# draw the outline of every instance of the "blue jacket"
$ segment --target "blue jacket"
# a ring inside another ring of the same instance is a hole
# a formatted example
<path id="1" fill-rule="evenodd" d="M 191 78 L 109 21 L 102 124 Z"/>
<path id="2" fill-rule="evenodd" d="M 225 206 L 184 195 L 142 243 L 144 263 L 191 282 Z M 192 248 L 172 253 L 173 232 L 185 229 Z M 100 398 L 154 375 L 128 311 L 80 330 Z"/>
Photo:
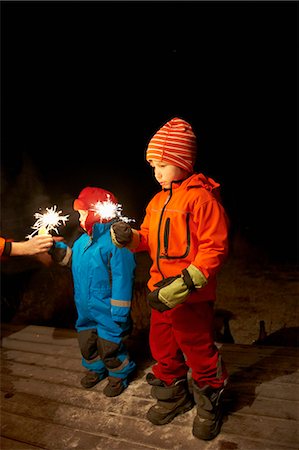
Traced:
<path id="1" fill-rule="evenodd" d="M 74 243 L 72 250 L 72 258 L 71 263 L 74 286 L 74 294 L 78 317 L 76 324 L 77 331 L 93 328 L 97 328 L 98 336 L 110 341 L 120 343 L 123 332 L 129 329 L 131 319 L 130 315 L 133 290 L 134 274 L 136 265 L 134 254 L 125 248 L 119 249 L 111 242 L 110 227 L 112 222 L 106 223 L 94 223 L 92 237 L 84 232 Z M 56 242 L 55 247 L 68 249 L 65 243 Z"/>

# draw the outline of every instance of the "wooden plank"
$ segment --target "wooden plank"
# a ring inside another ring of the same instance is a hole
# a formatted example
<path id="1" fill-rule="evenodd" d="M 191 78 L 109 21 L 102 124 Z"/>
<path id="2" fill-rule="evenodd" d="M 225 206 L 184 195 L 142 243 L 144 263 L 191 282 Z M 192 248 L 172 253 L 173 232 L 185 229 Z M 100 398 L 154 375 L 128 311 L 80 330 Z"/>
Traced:
<path id="1" fill-rule="evenodd" d="M 75 371 L 66 370 L 64 369 L 50 368 L 42 366 L 38 366 L 14 363 L 6 367 L 2 366 L 1 369 L 2 377 L 6 374 L 10 374 L 16 377 L 22 377 L 30 379 L 41 380 L 46 381 L 49 383 L 62 384 L 71 386 L 76 385 L 80 385 L 80 378 L 82 377 L 82 373 Z"/>
<path id="2" fill-rule="evenodd" d="M 299 393 L 298 385 L 299 383 L 299 373 L 291 374 L 286 375 L 284 371 L 279 378 L 277 370 L 273 372 L 263 371 L 262 376 L 259 370 L 252 375 L 252 373 L 248 374 L 246 370 L 244 374 L 234 367 L 228 366 L 228 370 L 230 374 L 230 383 L 242 390 L 244 386 L 248 390 L 258 392 L 262 384 L 264 390 L 269 383 L 269 388 L 278 393 L 274 396 L 280 395 L 289 395 L 285 398 L 291 398 L 298 399 Z M 79 354 L 77 359 L 56 355 L 58 354 L 48 355 L 43 355 L 42 358 L 40 353 L 29 353 L 22 350 L 6 350 L 1 349 L 2 359 L 2 368 L 8 367 L 11 371 L 14 366 L 13 363 L 18 363 L 29 364 L 31 371 L 33 366 L 39 366 L 43 368 L 54 368 L 63 369 L 69 371 L 78 372 L 80 378 L 85 371 L 81 364 L 81 357 Z M 138 374 L 143 374 L 151 369 L 151 362 L 146 362 L 141 366 L 138 365 Z M 282 386 L 287 384 L 289 387 Z M 270 385 L 274 385 L 272 389 Z"/>
<path id="3" fill-rule="evenodd" d="M 299 359 L 299 349 L 292 347 L 259 346 L 243 344 L 228 344 L 217 344 L 217 346 L 223 355 L 226 355 L 228 362 L 232 357 L 234 360 L 236 353 L 241 359 L 243 354 L 251 355 L 257 358 L 261 358 L 266 356 L 270 356 L 278 358 L 286 358 L 287 356 Z M 15 333 L 15 337 L 19 336 L 22 340 L 26 340 L 25 335 L 30 334 L 40 339 L 44 336 L 52 337 L 53 343 L 58 339 L 73 340 L 74 346 L 75 344 L 77 335 L 76 330 L 65 329 L 61 328 L 39 326 L 35 325 L 21 325 L 7 324 L 1 323 L 1 333 L 4 337 Z"/>
<path id="4" fill-rule="evenodd" d="M 278 364 L 278 360 L 274 359 L 274 362 L 270 357 L 265 363 L 265 360 L 259 360 L 252 364 L 252 361 L 246 360 L 246 355 L 242 364 L 239 363 L 239 356 L 236 348 L 235 363 L 226 362 L 230 375 L 234 378 L 242 379 L 245 381 L 251 378 L 262 380 L 281 377 L 294 373 L 293 382 L 299 382 L 299 372 L 296 358 L 289 361 L 290 357 L 285 361 L 281 360 Z M 65 356 L 68 358 L 81 359 L 81 354 L 77 342 L 75 346 L 53 345 L 50 343 L 34 342 L 18 340 L 9 337 L 2 340 L 2 347 L 7 350 L 16 350 L 24 352 L 56 356 Z"/>
<path id="5" fill-rule="evenodd" d="M 241 367 L 228 365 L 229 378 L 232 384 L 233 383 L 242 381 L 243 383 L 254 382 L 259 384 L 265 382 L 288 383 L 299 384 L 299 371 L 284 369 L 277 367 L 268 366 L 263 368 L 256 366 L 258 367 L 245 366 Z"/>
<path id="6" fill-rule="evenodd" d="M 297 349 L 291 348 L 282 349 L 277 347 L 265 348 L 250 346 L 237 346 L 233 344 L 226 344 L 221 347 L 221 351 L 224 360 L 228 366 L 234 366 L 240 368 L 251 366 L 251 372 L 255 371 L 254 376 L 258 375 L 257 367 L 264 371 L 267 370 L 275 371 L 280 370 L 279 375 L 283 375 L 284 371 L 288 373 L 298 371 L 299 361 Z M 23 351 L 30 348 L 29 342 L 35 343 L 30 350 L 37 352 L 43 352 L 43 349 L 38 344 L 51 344 L 59 346 L 58 352 L 62 355 L 64 350 L 68 352 L 69 356 L 76 354 L 64 347 L 73 347 L 73 351 L 80 356 L 76 335 L 76 331 L 66 330 L 57 330 L 58 336 L 53 337 L 55 333 L 55 328 L 49 327 L 48 331 L 46 327 L 28 326 L 3 339 L 2 344 L 3 348 L 13 348 L 17 349 L 19 345 Z M 68 339 L 62 338 L 65 331 Z M 44 352 L 48 354 L 49 350 L 45 347 Z M 20 344 L 14 341 L 21 340 Z"/>
<path id="7" fill-rule="evenodd" d="M 236 412 L 244 414 L 248 414 L 257 416 L 265 416 L 279 419 L 299 421 L 299 401 L 280 399 L 274 399 L 276 398 L 257 396 L 258 397 L 243 395 L 239 395 L 230 406 L 230 412 Z"/>
<path id="8" fill-rule="evenodd" d="M 42 402 L 35 396 L 27 396 L 16 394 L 5 404 L 5 413 L 11 415 L 15 415 L 15 421 L 19 421 L 19 416 L 38 420 L 55 425 L 69 427 L 82 432 L 112 436 L 132 443 L 131 447 L 135 448 L 135 444 L 147 446 L 149 442 L 152 448 L 172 448 L 178 445 L 177 436 L 177 431 L 171 434 L 169 427 L 162 429 L 166 433 L 161 433 L 161 428 L 154 426 L 146 420 L 145 415 L 141 409 L 138 415 L 137 411 L 134 417 L 128 416 L 121 410 L 118 414 L 107 410 L 101 402 L 93 403 L 93 408 L 74 407 L 68 404 L 53 402 L 52 401 Z M 195 438 L 192 436 L 191 429 L 173 424 L 174 429 L 179 428 L 181 439 L 189 436 L 194 442 Z M 179 448 L 190 450 L 194 448 L 194 444 L 189 438 L 189 443 L 181 441 Z M 117 408 L 117 404 L 122 402 L 120 398 L 113 402 Z"/>
<path id="9" fill-rule="evenodd" d="M 253 437 L 260 440 L 282 446 L 288 446 L 291 448 L 299 448 L 298 423 L 297 421 L 277 419 L 278 418 L 244 414 L 237 413 L 232 415 L 223 425 L 222 432 L 234 433 L 240 436 Z"/>
<path id="10" fill-rule="evenodd" d="M 61 335 L 53 337 L 51 334 L 37 333 L 33 333 L 24 330 L 2 337 L 2 344 L 5 348 L 5 341 L 14 339 L 13 340 L 39 343 L 37 342 L 45 343 L 49 343 L 54 346 L 73 347 L 78 347 L 78 341 L 77 336 L 62 337 Z"/>
<path id="11" fill-rule="evenodd" d="M 32 341 L 32 342 L 17 340 L 9 338 L 4 338 L 2 344 L 2 348 L 7 349 L 16 349 L 21 350 L 27 352 L 33 352 L 41 354 L 50 355 L 67 356 L 67 357 L 76 359 L 81 358 L 79 347 L 73 347 L 71 346 L 67 347 L 60 345 L 54 345 L 50 343 L 48 344 L 36 342 Z"/>
<path id="12" fill-rule="evenodd" d="M 13 334 L 22 333 L 27 333 L 45 335 L 49 335 L 54 338 L 58 337 L 59 338 L 63 338 L 67 339 L 76 338 L 76 330 L 63 328 L 50 327 L 46 326 L 30 325 L 19 325 L 7 323 L 1 323 L 1 336 L 8 336 L 13 333 Z"/>
<path id="13" fill-rule="evenodd" d="M 247 351 L 239 351 L 239 347 L 236 343 L 236 347 L 234 351 L 229 351 L 227 352 L 225 347 L 222 348 L 221 353 L 226 362 L 237 363 L 241 365 L 245 363 L 250 365 L 258 363 L 262 361 L 270 361 L 276 364 L 282 361 L 287 364 L 288 363 L 294 364 L 298 369 L 299 363 L 299 356 L 293 347 L 290 352 L 285 353 L 287 354 L 281 354 L 280 351 L 277 353 L 273 351 L 266 354 L 261 353 L 257 351 L 254 347 L 248 345 Z M 285 350 L 291 350 L 289 348 Z"/>
<path id="14" fill-rule="evenodd" d="M 102 395 L 102 391 L 107 382 L 105 379 L 92 390 L 85 390 L 81 388 L 79 384 L 68 386 L 57 381 L 57 383 L 51 383 L 47 380 L 32 379 L 13 377 L 10 375 L 2 375 L 1 382 L 1 388 L 8 398 L 18 392 L 32 395 L 36 394 L 43 398 L 58 402 L 62 401 L 74 405 L 92 409 L 94 403 L 100 403 L 108 410 L 117 413 L 118 409 L 114 410 L 114 401 Z M 232 402 L 226 401 L 231 411 L 241 411 L 243 413 L 267 415 L 278 418 L 286 419 L 299 420 L 298 413 L 299 402 L 291 399 L 281 402 L 281 398 L 276 398 L 273 396 L 260 395 L 256 396 L 246 393 L 238 391 Z M 150 388 L 141 378 L 131 383 L 127 389 L 122 395 L 120 403 L 116 405 L 117 409 L 122 404 L 122 412 L 127 415 L 138 416 L 140 407 L 149 408 L 154 402 L 150 394 Z M 128 407 L 125 401 L 128 401 L 129 406 L 133 405 L 132 412 Z M 134 406 L 134 402 L 139 403 Z"/>
<path id="15" fill-rule="evenodd" d="M 2 366 L 12 363 L 21 363 L 31 365 L 41 366 L 49 368 L 59 368 L 67 370 L 77 371 L 82 373 L 87 370 L 82 366 L 81 361 L 81 357 L 75 358 L 67 358 L 66 356 L 48 355 L 44 355 L 41 357 L 40 353 L 30 353 L 19 350 L 0 349 L 1 361 Z"/>
<path id="16" fill-rule="evenodd" d="M 299 392 L 298 385 L 293 383 L 288 383 L 287 381 L 289 377 L 285 377 L 285 383 L 280 383 L 272 380 L 270 381 L 259 383 L 254 381 L 250 382 L 244 382 L 242 381 L 229 383 L 228 388 L 229 392 L 233 394 L 245 395 L 255 397 L 259 396 L 260 397 L 271 398 L 279 400 L 286 400 L 299 401 Z"/>
<path id="17" fill-rule="evenodd" d="M 0 437 L 0 446 L 1 450 L 32 450 L 45 449 L 46 447 L 35 446 L 22 442 L 2 437 Z"/>
<path id="18" fill-rule="evenodd" d="M 270 364 L 281 364 L 286 365 L 295 362 L 295 367 L 299 367 L 299 352 L 297 348 L 265 347 L 245 345 L 226 344 L 222 344 L 220 350 L 226 363 L 232 363 L 240 365 L 251 365 L 262 361 L 260 360 L 270 361 Z M 29 326 L 17 329 L 14 327 L 10 330 L 6 323 L 4 330 L 4 336 L 2 345 L 5 347 L 6 340 L 7 338 L 31 342 L 36 342 L 51 343 L 57 345 L 78 347 L 77 336 L 74 330 L 57 329 L 50 327 Z M 15 328 L 15 333 L 11 333 Z M 133 336 L 130 340 L 134 340 Z M 267 356 L 272 358 L 267 359 Z"/>
<path id="19" fill-rule="evenodd" d="M 106 398 L 102 393 L 102 389 L 106 383 L 104 380 L 99 386 L 101 390 L 86 391 L 78 388 L 68 388 L 57 385 L 51 385 L 37 381 L 19 380 L 17 383 L 4 376 L 2 382 L 2 400 L 4 410 L 8 398 L 8 403 L 12 403 L 11 398 L 15 401 L 21 393 L 27 395 L 36 395 L 51 402 L 62 403 L 89 409 L 93 409 L 94 404 L 100 404 L 107 411 L 117 414 L 123 414 L 127 416 L 138 417 L 142 414 L 145 416 L 147 410 L 154 402 L 150 395 L 150 391 L 147 386 L 143 386 L 144 392 L 147 387 L 146 393 L 142 396 L 136 395 L 135 383 L 132 384 L 117 402 Z M 298 413 L 299 402 L 291 400 L 282 402 L 278 399 L 263 397 L 256 398 L 242 395 L 234 401 L 230 411 L 259 416 L 269 416 L 280 419 L 293 420 L 299 420 Z M 184 424 L 188 421 L 186 416 L 182 416 L 179 423 Z"/>
<path id="20" fill-rule="evenodd" d="M 43 448 L 51 450 L 68 450 L 72 449 L 85 450 L 103 450 L 108 448 L 112 450 L 142 450 L 146 449 L 165 450 L 161 447 L 155 447 L 150 444 L 140 445 L 132 440 L 128 441 L 115 435 L 117 428 L 110 436 L 104 433 L 86 432 L 66 426 L 62 426 L 56 423 L 55 424 L 44 421 L 7 413 L 1 416 L 1 434 L 11 440 L 22 440 L 27 443 L 38 448 Z"/>
<path id="21" fill-rule="evenodd" d="M 62 384 L 66 386 L 76 386 L 80 387 L 80 380 L 85 370 L 78 361 L 77 365 L 73 365 L 72 369 L 60 367 L 50 367 L 44 364 L 40 360 L 40 365 L 28 364 L 27 361 L 21 363 L 14 361 L 8 362 L 4 360 L 1 366 L 2 376 L 9 375 L 18 378 L 33 378 L 37 380 L 45 381 L 51 383 Z M 237 382 L 230 382 L 228 387 L 232 393 L 254 397 L 257 395 L 276 399 L 299 400 L 299 393 L 298 386 L 287 382 L 288 376 L 285 376 L 285 383 L 269 382 L 259 383 L 253 382 L 242 382 L 242 380 Z M 145 373 L 139 370 L 134 377 L 134 389 L 135 395 L 143 396 L 149 387 L 144 378 Z"/>
<path id="22" fill-rule="evenodd" d="M 155 427 L 146 420 L 146 411 L 154 402 L 144 376 L 150 369 L 153 362 L 143 358 L 136 376 L 122 395 L 116 398 L 106 398 L 102 392 L 106 379 L 90 390 L 83 389 L 79 382 L 85 369 L 81 365 L 81 356 L 74 330 L 59 330 L 49 327 L 7 327 L 3 330 L 1 370 L 2 397 L 1 406 L 5 420 L 2 434 L 6 447 L 10 441 L 18 446 L 10 449 L 21 449 L 18 443 L 23 442 L 31 448 L 46 448 L 58 450 L 72 447 L 82 450 L 114 448 L 137 450 L 144 448 L 161 449 L 211 449 L 266 450 L 299 449 L 298 431 L 299 391 L 298 350 L 293 348 L 266 348 L 225 344 L 220 347 L 230 375 L 227 403 L 228 411 L 220 436 L 208 443 L 195 439 L 191 431 L 196 408 L 177 418 L 170 424 L 162 427 Z M 56 428 L 59 445 L 64 436 L 68 436 L 72 445 L 68 447 L 67 439 L 59 448 L 44 439 L 43 430 L 54 437 Z M 26 422 L 29 429 L 20 431 Z M 71 440 L 77 434 L 77 442 Z M 95 429 L 90 425 L 95 421 Z"/>
<path id="23" fill-rule="evenodd" d="M 12 436 L 10 439 L 2 438 L 3 442 L 12 443 L 13 446 L 3 447 L 3 450 L 32 450 L 36 449 L 63 450 L 75 449 L 82 450 L 116 450 L 143 450 L 147 449 L 158 450 L 163 450 L 164 448 L 151 445 L 149 435 L 145 446 L 123 440 L 110 436 L 84 433 L 79 430 L 73 430 L 69 428 L 56 425 L 45 424 L 33 419 L 6 414 L 3 418 L 2 423 L 6 433 Z M 262 440 L 255 438 L 250 439 L 245 436 L 232 435 L 228 433 L 222 433 L 212 441 L 208 442 L 201 441 L 192 437 L 192 449 L 197 450 L 298 450 L 297 445 L 286 445 L 281 443 L 277 445 L 271 442 Z M 24 444 L 19 447 L 19 442 L 12 437 L 38 442 L 43 442 L 43 447 L 36 444 Z M 179 441 L 173 448 L 173 450 L 185 450 L 184 443 Z M 16 423 L 18 423 L 18 432 L 16 432 Z M 160 433 L 164 433 L 165 425 Z M 176 430 L 172 429 L 174 435 Z"/>
<path id="24" fill-rule="evenodd" d="M 274 443 L 269 441 L 253 437 L 249 438 L 246 436 L 240 436 L 233 434 L 225 433 L 222 431 L 215 440 L 209 442 L 205 450 L 298 450 L 298 446 L 295 444 Z M 198 449 L 195 445 L 194 450 Z"/>
<path id="25" fill-rule="evenodd" d="M 189 449 L 194 448 L 194 442 L 184 441 L 190 434 L 191 425 L 196 412 L 195 408 L 182 416 L 175 418 L 171 425 L 163 426 L 163 434 L 159 433 L 162 428 L 154 426 L 144 419 L 148 404 L 133 404 L 128 412 L 128 401 L 123 402 L 125 409 L 120 408 L 121 399 L 117 399 L 113 402 L 109 398 L 110 404 L 115 406 L 108 409 L 100 402 L 93 402 L 93 408 L 77 407 L 62 402 L 50 401 L 41 401 L 34 395 L 26 395 L 17 393 L 4 404 L 5 414 L 14 414 L 16 423 L 19 416 L 28 418 L 37 419 L 61 426 L 67 426 L 85 432 L 93 432 L 101 434 L 101 430 L 111 436 L 120 436 L 127 441 L 134 437 L 134 442 L 145 444 L 149 441 L 147 439 L 150 435 L 150 442 L 157 448 L 176 448 Z M 239 414 L 228 417 L 223 426 L 222 438 L 226 434 L 240 436 L 252 436 L 256 439 L 275 445 L 280 444 L 284 446 L 289 445 L 291 449 L 296 447 L 299 443 L 296 423 L 289 420 L 276 420 L 271 417 L 257 416 L 249 414 Z M 176 447 L 178 433 L 183 438 L 184 445 Z M 94 404 L 102 405 L 100 410 L 95 410 Z M 131 416 L 133 410 L 138 415 Z M 163 441 L 167 433 L 167 442 Z"/>

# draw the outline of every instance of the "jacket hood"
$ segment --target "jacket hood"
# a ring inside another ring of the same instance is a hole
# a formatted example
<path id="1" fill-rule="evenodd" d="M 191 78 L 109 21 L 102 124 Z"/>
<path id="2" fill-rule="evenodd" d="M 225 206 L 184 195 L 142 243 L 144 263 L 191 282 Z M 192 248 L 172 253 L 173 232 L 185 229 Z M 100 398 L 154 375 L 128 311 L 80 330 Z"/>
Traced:
<path id="1" fill-rule="evenodd" d="M 199 174 L 194 174 L 192 175 L 188 178 L 180 183 L 178 184 L 181 186 L 187 189 L 193 188 L 195 187 L 199 188 L 203 188 L 212 193 L 219 202 L 220 200 L 220 184 L 210 177 L 208 177 L 201 173 L 197 173 Z M 174 182 L 173 187 L 177 186 Z"/>
<path id="2" fill-rule="evenodd" d="M 111 219 L 115 217 L 115 213 L 118 203 L 117 199 L 112 192 L 101 188 L 88 186 L 81 191 L 77 199 L 74 200 L 73 206 L 74 210 L 84 210 L 88 212 L 84 227 L 88 234 L 91 235 L 93 226 L 96 222 L 105 223 L 111 221 Z"/>
<path id="3" fill-rule="evenodd" d="M 109 221 L 104 223 L 97 222 L 93 224 L 91 233 L 93 240 L 97 240 L 99 238 L 109 230 L 110 230 L 111 224 L 116 221 L 114 220 Z"/>

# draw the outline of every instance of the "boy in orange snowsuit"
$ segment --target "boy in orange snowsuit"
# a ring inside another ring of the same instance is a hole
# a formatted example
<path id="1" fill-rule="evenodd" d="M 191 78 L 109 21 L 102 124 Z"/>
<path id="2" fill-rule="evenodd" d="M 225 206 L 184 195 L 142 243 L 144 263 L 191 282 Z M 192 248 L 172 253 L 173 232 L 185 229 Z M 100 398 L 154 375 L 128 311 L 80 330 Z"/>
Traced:
<path id="1" fill-rule="evenodd" d="M 189 123 L 179 118 L 173 118 L 160 129 L 149 142 L 146 154 L 146 159 L 154 169 L 154 175 L 162 190 L 156 194 L 148 204 L 143 222 L 139 230 L 132 229 L 127 223 L 116 222 L 111 228 L 112 240 L 116 246 L 129 248 L 133 251 L 148 251 L 152 260 L 148 285 L 150 292 L 148 299 L 152 308 L 150 330 L 150 344 L 152 355 L 156 362 L 146 380 L 152 387 L 152 395 L 158 402 L 148 410 L 147 417 L 153 424 L 160 425 L 168 423 L 177 415 L 186 412 L 196 404 L 197 410 L 193 425 L 193 435 L 201 439 L 211 440 L 220 432 L 223 411 L 222 404 L 222 396 L 227 377 L 227 372 L 218 350 L 214 343 L 213 330 L 213 305 L 216 298 L 216 275 L 224 261 L 228 251 L 228 219 L 219 199 L 219 184 L 202 174 L 193 172 L 197 148 L 196 137 Z M 188 370 L 191 369 L 193 396 L 189 391 L 187 377 Z"/>

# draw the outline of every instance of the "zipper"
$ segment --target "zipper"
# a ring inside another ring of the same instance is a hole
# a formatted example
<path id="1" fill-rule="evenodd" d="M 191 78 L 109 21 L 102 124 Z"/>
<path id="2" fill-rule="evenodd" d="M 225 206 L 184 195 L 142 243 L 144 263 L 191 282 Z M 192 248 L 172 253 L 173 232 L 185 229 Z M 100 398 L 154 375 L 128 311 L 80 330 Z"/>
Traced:
<path id="1" fill-rule="evenodd" d="M 172 196 L 172 188 L 171 186 L 169 196 L 165 202 L 165 203 L 162 209 L 161 213 L 158 227 L 157 246 L 157 253 L 156 260 L 157 268 L 161 275 L 163 279 L 165 278 L 160 268 L 159 259 L 161 245 L 160 238 L 160 233 L 162 220 L 165 209 L 170 200 Z"/>
<path id="2" fill-rule="evenodd" d="M 168 254 L 168 246 L 169 238 L 170 222 L 170 218 L 167 218 L 166 220 L 164 232 L 164 254 L 167 258 Z"/>

